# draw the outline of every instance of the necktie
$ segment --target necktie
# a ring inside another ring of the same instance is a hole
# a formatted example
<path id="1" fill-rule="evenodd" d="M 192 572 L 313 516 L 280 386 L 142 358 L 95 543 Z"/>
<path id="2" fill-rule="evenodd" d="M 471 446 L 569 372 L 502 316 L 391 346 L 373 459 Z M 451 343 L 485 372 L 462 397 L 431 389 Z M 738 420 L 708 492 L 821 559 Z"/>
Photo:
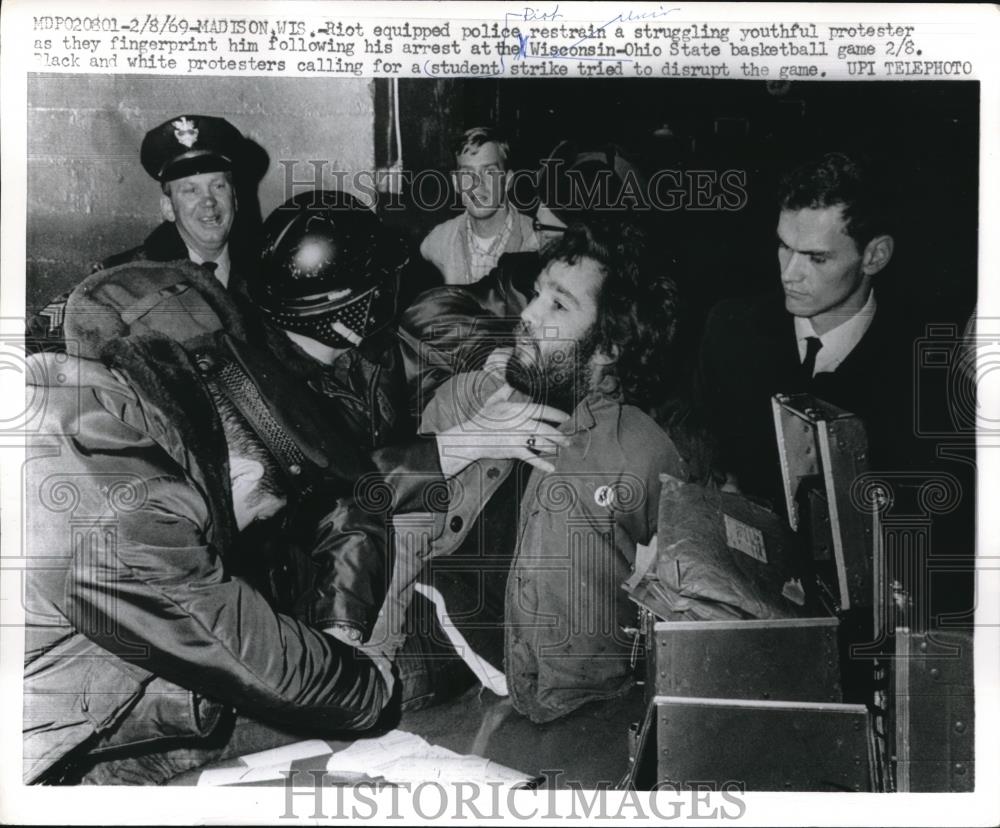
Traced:
<path id="1" fill-rule="evenodd" d="M 822 342 L 819 337 L 811 336 L 806 338 L 806 353 L 801 368 L 803 377 L 808 383 L 813 377 L 817 354 L 822 347 Z"/>
<path id="2" fill-rule="evenodd" d="M 201 265 L 209 274 L 215 275 L 216 270 L 218 266 L 217 262 L 211 261 L 204 261 Z"/>

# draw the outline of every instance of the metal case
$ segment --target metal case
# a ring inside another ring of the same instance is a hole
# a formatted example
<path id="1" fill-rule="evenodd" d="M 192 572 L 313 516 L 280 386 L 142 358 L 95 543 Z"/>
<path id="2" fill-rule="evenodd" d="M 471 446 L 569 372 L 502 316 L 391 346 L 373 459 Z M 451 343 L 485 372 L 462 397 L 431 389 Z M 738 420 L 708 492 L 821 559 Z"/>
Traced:
<path id="1" fill-rule="evenodd" d="M 863 704 L 844 704 L 845 673 L 841 659 L 845 629 L 867 636 L 868 620 L 879 612 L 872 558 L 878 514 L 867 514 L 852 501 L 851 485 L 867 468 L 867 446 L 864 428 L 855 416 L 806 395 L 776 397 L 772 401 L 790 525 L 810 539 L 808 554 L 821 598 L 816 610 L 821 617 L 718 621 L 658 621 L 647 612 L 647 714 L 630 780 L 637 787 L 702 780 L 738 783 L 748 790 L 789 791 L 869 791 L 883 786 L 885 750 L 878 747 L 868 708 Z"/>
<path id="2" fill-rule="evenodd" d="M 971 632 L 936 631 L 932 633 L 916 633 L 904 627 L 895 630 L 895 663 L 892 713 L 896 789 L 901 792 L 966 792 L 974 790 L 975 744 L 974 739 L 973 637 Z"/>
<path id="3" fill-rule="evenodd" d="M 809 395 L 778 395 L 771 399 L 789 523 L 793 530 L 808 532 L 818 581 L 834 613 L 874 607 L 882 600 L 874 586 L 881 574 L 873 569 L 873 549 L 877 510 L 866 513 L 852 494 L 852 486 L 868 468 L 867 438 L 861 421 L 854 415 Z"/>
<path id="4" fill-rule="evenodd" d="M 872 791 L 872 737 L 868 711 L 864 705 L 712 698 L 692 698 L 657 696 L 654 700 L 657 740 L 657 777 L 682 787 L 694 782 L 714 784 L 718 790 L 726 783 L 742 785 L 746 791 Z"/>
<path id="5" fill-rule="evenodd" d="M 842 702 L 836 618 L 819 618 L 686 622 L 654 622 L 651 617 L 647 625 L 647 697 L 664 696 L 826 702 Z"/>

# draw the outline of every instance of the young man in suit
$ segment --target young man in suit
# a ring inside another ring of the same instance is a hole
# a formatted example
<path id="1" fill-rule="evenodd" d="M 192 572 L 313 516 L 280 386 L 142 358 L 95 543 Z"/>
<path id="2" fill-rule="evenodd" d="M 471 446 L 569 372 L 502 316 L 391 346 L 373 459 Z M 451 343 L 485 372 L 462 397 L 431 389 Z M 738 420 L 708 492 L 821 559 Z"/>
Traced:
<path id="1" fill-rule="evenodd" d="M 781 504 L 781 477 L 770 400 L 774 393 L 807 392 L 858 415 L 866 425 L 873 468 L 898 468 L 910 459 L 914 335 L 900 316 L 877 302 L 874 287 L 878 275 L 889 265 L 895 245 L 890 223 L 891 207 L 872 170 L 844 154 L 832 153 L 792 171 L 781 184 L 777 229 L 777 247 L 781 293 L 719 303 L 708 316 L 699 356 L 697 394 L 717 441 L 717 466 L 742 492 Z"/>

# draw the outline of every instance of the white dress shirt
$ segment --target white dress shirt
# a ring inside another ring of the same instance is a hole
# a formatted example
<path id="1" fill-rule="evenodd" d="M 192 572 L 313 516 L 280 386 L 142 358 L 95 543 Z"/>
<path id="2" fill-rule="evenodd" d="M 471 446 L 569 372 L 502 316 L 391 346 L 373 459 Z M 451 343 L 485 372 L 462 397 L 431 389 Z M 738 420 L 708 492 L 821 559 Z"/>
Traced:
<path id="1" fill-rule="evenodd" d="M 849 317 L 832 329 L 820 336 L 814 330 L 811 319 L 795 316 L 794 322 L 800 362 L 805 361 L 808 337 L 818 337 L 823 345 L 817 353 L 813 374 L 834 372 L 861 340 L 873 321 L 876 310 L 875 295 L 872 291 L 863 307 L 855 314 Z"/>
<path id="2" fill-rule="evenodd" d="M 223 249 L 221 253 L 214 261 L 216 265 L 214 275 L 224 287 L 228 287 L 231 263 L 227 244 Z M 196 264 L 203 264 L 207 261 L 195 251 L 188 246 L 189 259 Z"/>

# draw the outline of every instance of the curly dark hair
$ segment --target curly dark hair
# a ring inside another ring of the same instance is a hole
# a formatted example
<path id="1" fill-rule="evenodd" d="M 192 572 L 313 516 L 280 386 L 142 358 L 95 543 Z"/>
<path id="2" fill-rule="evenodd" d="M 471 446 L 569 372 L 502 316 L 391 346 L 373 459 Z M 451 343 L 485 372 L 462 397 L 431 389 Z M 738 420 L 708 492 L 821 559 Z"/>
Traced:
<path id="1" fill-rule="evenodd" d="M 647 233 L 637 223 L 617 221 L 609 217 L 608 221 L 592 220 L 586 225 L 580 223 L 571 225 L 542 251 L 542 268 L 555 260 L 572 265 L 582 258 L 589 258 L 601 266 L 605 274 L 597 299 L 598 314 L 594 329 L 597 347 L 605 353 L 617 355 L 613 370 L 625 402 L 645 409 L 661 401 L 671 390 L 671 348 L 677 329 L 679 301 L 677 286 L 668 273 L 674 261 L 662 247 L 650 243 Z"/>
<path id="2" fill-rule="evenodd" d="M 871 238 L 892 232 L 889 185 L 885 175 L 881 174 L 869 160 L 834 151 L 817 160 L 799 166 L 784 176 L 779 189 L 779 205 L 781 210 L 794 210 L 842 206 L 846 232 L 855 242 L 859 251 L 863 251 Z"/>

